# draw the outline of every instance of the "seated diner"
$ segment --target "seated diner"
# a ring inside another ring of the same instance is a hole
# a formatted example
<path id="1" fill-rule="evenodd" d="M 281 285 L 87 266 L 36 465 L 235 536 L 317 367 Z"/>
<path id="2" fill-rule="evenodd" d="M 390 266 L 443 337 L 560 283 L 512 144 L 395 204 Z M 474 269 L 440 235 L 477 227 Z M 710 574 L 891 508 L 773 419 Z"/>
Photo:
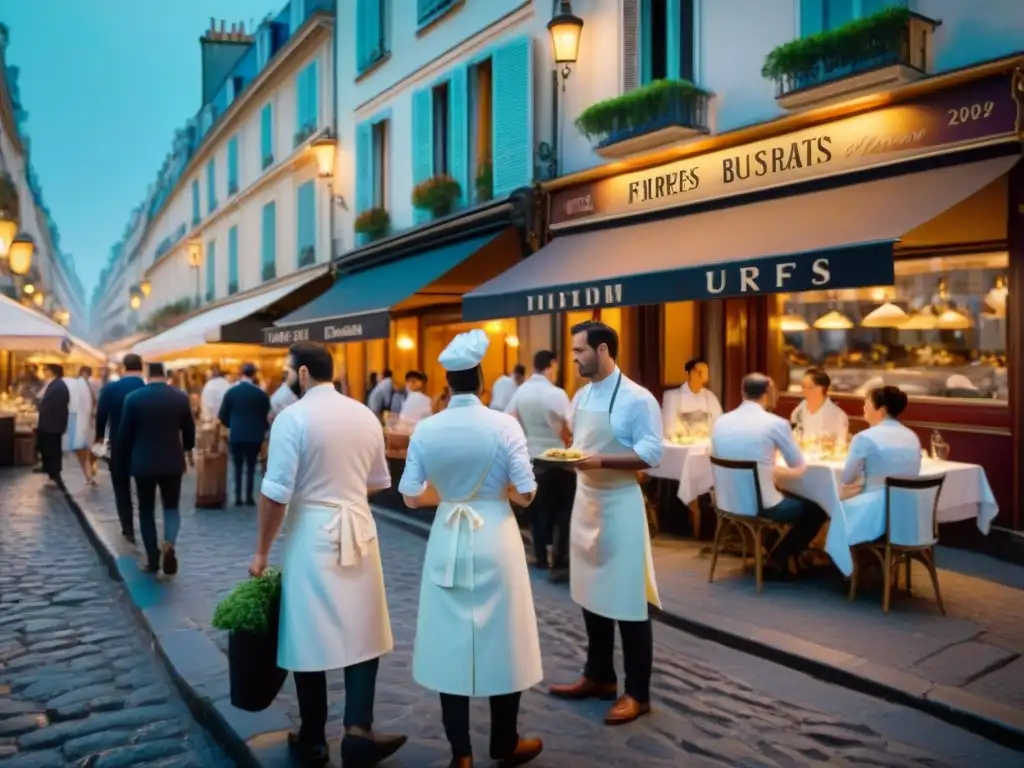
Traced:
<path id="1" fill-rule="evenodd" d="M 831 384 L 831 377 L 822 369 L 813 367 L 806 370 L 801 381 L 801 388 L 804 399 L 793 411 L 790 418 L 798 442 L 806 440 L 833 441 L 835 445 L 844 445 L 849 431 L 848 415 L 827 395 Z"/>
<path id="2" fill-rule="evenodd" d="M 710 379 L 710 370 L 707 362 L 703 358 L 697 357 L 686 362 L 684 369 L 687 380 L 677 389 L 670 390 L 665 393 L 662 409 L 663 430 L 665 435 L 707 436 L 711 426 L 724 412 L 717 397 L 707 386 Z"/>

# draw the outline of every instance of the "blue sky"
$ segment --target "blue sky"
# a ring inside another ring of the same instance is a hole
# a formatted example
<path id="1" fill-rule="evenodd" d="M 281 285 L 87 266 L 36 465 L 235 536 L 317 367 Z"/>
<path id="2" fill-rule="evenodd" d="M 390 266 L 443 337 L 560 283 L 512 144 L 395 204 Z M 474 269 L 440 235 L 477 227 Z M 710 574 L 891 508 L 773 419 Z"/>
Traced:
<path id="1" fill-rule="evenodd" d="M 201 96 L 199 36 L 208 28 L 210 17 L 249 24 L 284 6 L 287 0 L 0 0 L 0 20 L 10 28 L 7 63 L 20 68 L 19 82 L 22 101 L 29 114 L 27 128 L 32 144 L 32 161 L 43 187 L 44 197 L 61 233 L 62 250 L 73 255 L 89 299 L 97 278 L 131 211 L 143 198 L 171 144 L 174 131 L 199 109 Z"/>

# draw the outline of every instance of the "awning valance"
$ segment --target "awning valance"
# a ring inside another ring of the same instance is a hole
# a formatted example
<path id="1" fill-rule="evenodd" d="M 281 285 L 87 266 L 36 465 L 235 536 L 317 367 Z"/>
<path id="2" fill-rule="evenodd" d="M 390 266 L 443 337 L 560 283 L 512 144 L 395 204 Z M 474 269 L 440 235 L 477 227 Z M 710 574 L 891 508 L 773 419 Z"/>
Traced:
<path id="1" fill-rule="evenodd" d="M 67 329 L 36 310 L 22 305 L 6 296 L 0 295 L 0 349 L 12 351 L 55 351 L 65 353 L 69 352 L 71 341 Z"/>
<path id="2" fill-rule="evenodd" d="M 900 237 L 955 205 L 1006 173 L 1020 158 L 1015 155 L 898 176 L 683 216 L 559 237 L 526 260 L 463 297 L 463 318 L 472 321 L 594 308 L 893 284 L 893 247 Z"/>

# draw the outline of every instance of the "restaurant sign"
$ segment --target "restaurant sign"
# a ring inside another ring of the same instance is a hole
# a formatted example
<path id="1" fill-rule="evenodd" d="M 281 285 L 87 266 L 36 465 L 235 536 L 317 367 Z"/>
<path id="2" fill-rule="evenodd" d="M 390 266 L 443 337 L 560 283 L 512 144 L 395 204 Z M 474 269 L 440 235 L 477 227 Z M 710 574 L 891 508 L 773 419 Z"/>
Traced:
<path id="1" fill-rule="evenodd" d="M 316 319 L 291 325 L 270 327 L 264 330 L 264 345 L 282 347 L 301 342 L 313 342 L 333 344 L 356 342 L 388 338 L 390 334 L 390 314 L 386 311 L 353 316 Z"/>
<path id="2" fill-rule="evenodd" d="M 673 163 L 555 192 L 551 200 L 552 229 L 594 219 L 687 205 L 921 157 L 939 151 L 963 147 L 1019 133 L 1024 122 L 1018 112 L 1020 108 L 1014 98 L 1010 75 L 1000 75 L 930 95 L 923 99 L 862 114 L 758 142 L 687 158 Z"/>
<path id="3" fill-rule="evenodd" d="M 463 297 L 463 319 L 469 321 L 611 307 L 819 290 L 833 290 L 862 287 L 866 285 L 890 285 L 894 283 L 893 241 L 883 241 L 795 254 L 778 255 L 732 263 L 707 264 L 626 275 L 598 283 L 592 281 L 547 288 L 501 293 L 469 293 Z"/>

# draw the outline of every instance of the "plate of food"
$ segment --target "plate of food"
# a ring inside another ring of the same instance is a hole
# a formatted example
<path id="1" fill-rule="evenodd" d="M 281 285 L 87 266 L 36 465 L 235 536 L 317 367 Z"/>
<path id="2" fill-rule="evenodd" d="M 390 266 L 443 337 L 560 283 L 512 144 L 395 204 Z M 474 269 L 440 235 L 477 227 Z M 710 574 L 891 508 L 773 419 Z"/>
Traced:
<path id="1" fill-rule="evenodd" d="M 580 463 L 590 456 L 577 449 L 569 448 L 565 449 L 553 448 L 545 451 L 537 459 L 545 463 L 564 465 L 571 465 Z"/>

